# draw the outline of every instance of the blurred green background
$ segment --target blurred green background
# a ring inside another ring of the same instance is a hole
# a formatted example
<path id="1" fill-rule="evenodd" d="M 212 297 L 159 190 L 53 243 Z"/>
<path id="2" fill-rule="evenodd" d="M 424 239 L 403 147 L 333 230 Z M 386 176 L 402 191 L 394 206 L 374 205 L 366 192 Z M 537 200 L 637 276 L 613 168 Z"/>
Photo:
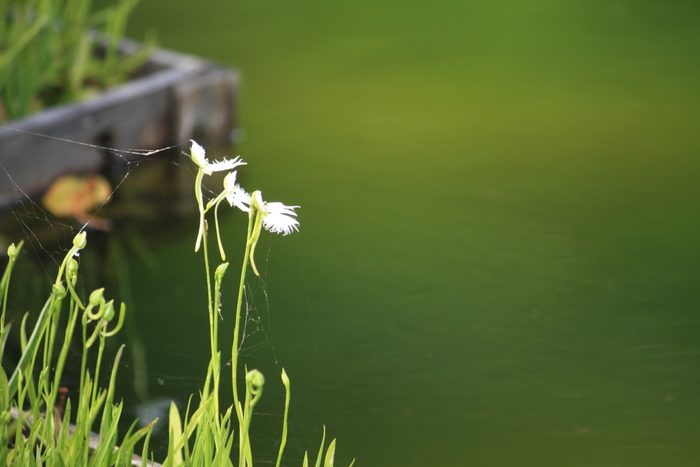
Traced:
<path id="1" fill-rule="evenodd" d="M 239 118 L 244 137 L 234 151 L 250 163 L 239 172 L 247 190 L 260 189 L 268 200 L 300 205 L 301 233 L 286 237 L 267 235 L 257 254 L 264 279 L 253 279 L 242 362 L 262 369 L 269 381 L 256 423 L 260 455 L 272 461 L 281 422 L 282 387 L 276 376 L 283 365 L 292 379 L 292 433 L 285 465 L 300 465 L 303 449 L 316 450 L 324 423 L 339 443 L 336 465 L 379 466 L 695 466 L 700 456 L 699 186 L 700 8 L 696 2 L 623 1 L 381 1 L 325 2 L 321 1 L 143 0 L 130 22 L 133 37 L 155 30 L 163 47 L 202 56 L 240 69 L 243 79 Z M 152 394 L 185 400 L 200 385 L 208 350 L 200 257 L 190 254 L 196 232 L 196 224 L 156 251 L 159 270 L 133 282 L 138 319 L 146 341 Z M 230 252 L 242 243 L 245 217 L 232 215 L 225 220 Z M 224 310 L 224 327 L 231 325 L 231 307 Z M 232 286 L 224 305 L 235 300 Z"/>

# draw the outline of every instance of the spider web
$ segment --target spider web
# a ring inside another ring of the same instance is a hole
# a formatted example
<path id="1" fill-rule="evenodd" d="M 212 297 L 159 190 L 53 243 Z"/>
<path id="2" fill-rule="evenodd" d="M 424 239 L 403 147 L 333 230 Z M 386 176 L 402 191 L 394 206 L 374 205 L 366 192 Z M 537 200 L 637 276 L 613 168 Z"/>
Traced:
<path id="1" fill-rule="evenodd" d="M 23 238 L 40 271 L 46 288 L 53 282 L 56 270 L 72 245 L 72 239 L 80 232 L 91 229 L 91 222 L 109 210 L 112 202 L 122 190 L 127 190 L 132 177 L 138 177 L 139 169 L 151 163 L 168 164 L 186 172 L 192 188 L 196 172 L 188 153 L 190 141 L 156 149 L 119 149 L 8 128 L 39 138 L 50 138 L 64 143 L 90 147 L 108 154 L 121 164 L 124 173 L 116 180 L 111 180 L 112 186 L 108 197 L 94 208 L 87 219 L 83 221 L 58 217 L 50 213 L 37 198 L 29 195 L 14 181 L 12 173 L 0 162 L 0 177 L 7 177 L 14 188 L 14 202 L 8 211 L 15 228 L 5 235 L 7 220 L 3 221 L 0 249 Z M 237 350 L 245 366 L 245 357 L 264 361 L 275 368 L 278 376 L 282 368 L 274 345 L 269 297 L 266 278 L 255 278 L 246 280 L 240 342 Z M 195 375 L 150 370 L 138 361 L 155 353 L 161 358 L 190 359 L 192 355 L 174 348 L 160 351 L 146 347 L 137 332 L 132 330 L 128 345 L 132 347 L 133 360 L 124 366 L 133 366 L 133 391 L 141 402 L 151 402 L 147 416 L 156 415 L 164 419 L 170 399 L 150 400 L 149 389 L 160 386 L 172 388 L 195 388 L 203 382 L 204 367 L 201 374 Z M 318 442 L 316 430 L 312 433 L 302 425 L 293 423 L 295 401 L 301 398 L 293 393 L 290 414 L 290 433 L 284 461 L 300 464 L 305 450 L 313 453 Z M 268 444 L 269 452 L 263 454 L 262 463 L 273 463 L 279 443 L 279 434 L 264 430 L 257 431 L 254 423 L 252 429 L 253 437 L 264 438 L 256 444 Z M 256 410 L 256 416 L 272 419 L 272 424 L 281 425 L 283 405 L 276 408 L 266 405 L 264 411 Z M 127 301 L 131 293 L 128 277 L 122 277 L 119 285 L 120 299 Z M 333 429 L 325 389 L 322 394 L 329 425 Z M 227 384 L 225 368 L 230 368 L 230 362 L 223 362 L 222 387 Z M 93 288 L 82 284 L 82 295 L 86 297 Z M 217 194 L 205 188 L 205 197 L 211 199 Z M 231 326 L 233 319 L 222 316 L 222 322 Z M 315 344 L 317 364 L 320 368 L 319 347 Z M 301 399 L 301 404 L 310 405 L 314 401 Z M 88 251 L 91 247 L 91 233 L 88 233 Z M 269 263 L 269 247 L 263 263 Z M 131 368 L 127 368 L 119 374 L 128 375 Z M 80 256 L 81 271 L 86 258 Z M 277 390 L 276 399 L 283 398 L 283 394 Z M 141 406 L 136 406 L 137 413 L 143 417 L 144 413 L 138 411 Z M 207 346 L 202 346 L 201 352 L 207 353 Z M 158 439 L 151 443 L 158 449 Z M 231 303 L 234 299 L 229 296 L 225 300 Z M 143 256 L 149 263 L 147 251 Z M 167 436 L 160 441 L 163 447 Z M 132 419 L 127 416 L 126 421 L 131 424 Z"/>
<path id="2" fill-rule="evenodd" d="M 118 180 L 105 200 L 97 205 L 87 220 L 80 225 L 55 216 L 41 205 L 40 201 L 26 193 L 14 180 L 12 173 L 0 161 L 0 170 L 13 186 L 15 198 L 14 206 L 9 211 L 22 233 L 22 239 L 26 241 L 34 252 L 41 252 L 55 264 L 59 264 L 63 256 L 72 246 L 72 238 L 79 233 L 87 229 L 91 221 L 97 218 L 137 167 L 146 162 L 153 156 L 188 144 L 184 143 L 152 150 L 132 149 L 118 149 L 52 136 L 35 133 L 9 127 L 2 127 L 10 130 L 30 135 L 37 138 L 45 138 L 71 144 L 93 148 L 113 156 L 122 162 L 125 172 L 123 176 Z M 45 239 L 40 237 L 37 233 L 37 226 L 46 227 L 53 233 Z M 140 157 L 140 159 L 128 158 L 127 155 Z"/>

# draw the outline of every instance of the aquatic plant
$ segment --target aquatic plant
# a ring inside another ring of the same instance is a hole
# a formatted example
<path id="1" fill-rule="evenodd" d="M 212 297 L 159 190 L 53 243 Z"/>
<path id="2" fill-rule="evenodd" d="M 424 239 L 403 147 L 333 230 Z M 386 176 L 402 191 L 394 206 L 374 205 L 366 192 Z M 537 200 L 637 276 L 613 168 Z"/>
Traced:
<path id="1" fill-rule="evenodd" d="M 145 62 L 153 48 L 153 40 L 147 39 L 144 46 L 136 53 L 126 56 L 120 53 L 119 46 L 124 36 L 127 20 L 139 0 L 120 0 L 96 11 L 91 0 L 0 0 L 0 99 L 0 121 L 14 120 L 51 105 L 79 100 L 98 91 L 120 83 Z"/>
<path id="2" fill-rule="evenodd" d="M 85 304 L 76 291 L 79 270 L 78 255 L 87 245 L 86 231 L 78 234 L 60 266 L 49 298 L 39 314 L 31 335 L 27 335 L 27 314 L 19 329 L 22 354 L 9 379 L 3 367 L 0 371 L 0 465 L 92 465 L 96 466 L 159 465 L 150 460 L 149 442 L 155 421 L 137 431 L 135 422 L 120 440 L 117 434 L 124 403 L 115 401 L 115 386 L 118 364 L 125 346 L 118 350 L 105 390 L 99 386 L 106 339 L 116 334 L 123 324 L 126 310 L 123 304 L 117 308 L 113 300 L 106 300 L 104 288 L 93 291 Z M 211 355 L 203 385 L 197 399 L 192 396 L 183 415 L 173 402 L 169 410 L 167 455 L 162 464 L 169 467 L 192 466 L 224 466 L 251 467 L 254 459 L 250 439 L 250 431 L 254 410 L 263 393 L 266 378 L 256 369 L 244 371 L 245 390 L 238 388 L 239 371 L 238 349 L 245 280 L 249 265 L 255 274 L 259 275 L 254 260 L 255 247 L 263 229 L 286 235 L 298 230 L 299 224 L 295 210 L 300 207 L 264 201 L 260 190 L 249 194 L 236 183 L 236 172 L 227 173 L 221 193 L 205 203 L 202 185 L 204 175 L 232 169 L 245 164 L 239 159 L 209 163 L 202 147 L 193 141 L 190 154 L 198 170 L 195 180 L 195 195 L 200 213 L 195 252 L 202 248 L 206 278 Z M 218 342 L 222 284 L 228 265 L 218 225 L 218 208 L 223 200 L 248 214 L 247 234 L 239 284 L 232 344 L 230 353 L 233 405 L 224 409 L 220 406 L 222 355 Z M 79 379 L 79 394 L 75 403 L 60 386 L 75 328 L 82 330 L 82 352 Z M 6 322 L 7 299 L 12 272 L 22 246 L 22 242 L 7 249 L 9 261 L 0 283 L 0 296 L 3 300 L 0 321 L 0 360 L 11 328 Z M 281 465 L 286 444 L 289 408 L 291 397 L 289 377 L 283 368 L 280 376 L 285 389 L 285 406 L 276 466 Z M 222 263 L 212 270 L 209 259 L 207 216 L 213 209 L 217 240 Z M 325 446 L 325 428 L 314 466 L 333 467 L 335 452 L 335 439 Z M 88 368 L 88 356 L 96 347 L 97 354 L 93 367 Z M 67 307 L 66 330 L 61 334 L 59 324 Z M 134 455 L 135 446 L 141 441 L 141 458 Z M 309 459 L 305 452 L 302 466 L 308 467 Z M 237 453 L 233 448 L 237 437 Z"/>
<path id="3" fill-rule="evenodd" d="M 27 325 L 29 314 L 25 315 L 20 325 L 21 356 L 9 378 L 3 367 L 0 372 L 0 464 L 29 466 L 34 465 L 52 466 L 57 465 L 131 465 L 134 449 L 137 442 L 144 438 L 143 452 L 148 453 L 150 433 L 155 422 L 135 431 L 135 422 L 119 442 L 117 434 L 123 403 L 115 401 L 115 385 L 118 365 L 123 351 L 123 345 L 117 352 L 106 389 L 99 386 L 100 368 L 103 361 L 106 339 L 117 333 L 122 326 L 126 309 L 123 304 L 116 310 L 113 300 L 105 300 L 103 288 L 92 292 L 87 303 L 83 303 L 75 289 L 79 274 L 79 264 L 76 258 L 87 245 L 86 233 L 82 232 L 74 238 L 73 245 L 61 263 L 49 297 L 38 316 L 31 335 L 27 335 Z M 82 331 L 82 356 L 79 376 L 80 392 L 76 402 L 68 398 L 66 389 L 62 387 L 62 378 L 77 323 Z M 0 360 L 4 357 L 5 347 L 11 327 L 6 321 L 7 302 L 11 275 L 24 243 L 9 245 L 7 251 L 8 263 L 0 283 L 0 294 L 3 300 L 0 322 Z M 87 368 L 88 354 L 97 343 L 97 355 L 92 370 Z M 67 319 L 61 320 L 67 309 Z M 61 332 L 61 324 L 66 326 Z"/>
<path id="4" fill-rule="evenodd" d="M 236 183 L 236 172 L 232 171 L 225 176 L 222 191 L 205 204 L 202 190 L 203 177 L 217 171 L 227 171 L 246 164 L 238 158 L 209 163 L 202 147 L 192 140 L 190 155 L 198 170 L 195 180 L 195 194 L 200 215 L 199 228 L 195 244 L 195 252 L 203 250 L 208 298 L 211 356 L 206 380 L 198 408 L 182 427 L 174 413 L 175 405 L 171 409 L 171 435 L 178 434 L 171 439 L 170 445 L 180 447 L 180 440 L 185 438 L 184 433 L 192 433 L 198 428 L 197 440 L 191 450 L 172 451 L 163 465 L 176 465 L 187 456 L 197 464 L 218 456 L 221 451 L 230 451 L 231 423 L 231 409 L 235 412 L 238 425 L 238 467 L 251 466 L 253 461 L 249 436 L 249 430 L 254 407 L 262 394 L 265 379 L 258 370 L 245 371 L 245 397 L 241 400 L 238 384 L 239 363 L 238 358 L 238 349 L 245 281 L 248 265 L 259 275 L 254 260 L 254 251 L 263 227 L 267 230 L 286 235 L 299 228 L 295 210 L 299 206 L 286 206 L 281 203 L 264 203 L 260 190 L 249 194 Z M 230 359 L 231 363 L 233 405 L 221 417 L 219 403 L 221 368 L 221 354 L 218 344 L 218 325 L 220 308 L 221 284 L 228 267 L 218 222 L 218 209 L 223 199 L 249 215 L 244 254 L 240 275 Z M 213 208 L 216 236 L 222 263 L 215 268 L 213 284 L 208 248 L 206 216 Z M 286 429 L 290 395 L 290 381 L 283 368 L 281 376 L 287 394 L 282 436 L 277 464 L 280 465 L 287 435 Z M 325 465 L 332 465 L 335 446 L 334 440 L 327 450 Z"/>

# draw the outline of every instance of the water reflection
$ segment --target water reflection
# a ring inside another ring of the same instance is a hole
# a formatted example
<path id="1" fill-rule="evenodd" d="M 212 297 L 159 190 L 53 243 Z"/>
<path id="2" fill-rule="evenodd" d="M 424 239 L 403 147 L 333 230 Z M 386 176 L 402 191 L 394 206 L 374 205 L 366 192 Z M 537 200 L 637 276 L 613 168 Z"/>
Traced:
<path id="1" fill-rule="evenodd" d="M 252 283 L 263 344 L 245 355 L 273 376 L 283 364 L 293 380 L 295 444 L 311 450 L 323 422 L 340 438 L 339 465 L 357 455 L 359 465 L 692 465 L 696 458 L 694 411 L 699 363 L 697 303 L 698 171 L 697 12 L 688 6 L 624 1 L 558 6 L 538 2 L 479 5 L 474 2 L 339 4 L 252 4 L 179 2 L 166 8 L 154 1 L 142 5 L 135 29 L 158 24 L 164 45 L 237 65 L 246 77 L 242 120 L 248 137 L 237 150 L 248 161 L 246 186 L 258 186 L 267 196 L 301 205 L 299 237 L 267 239 L 264 280 Z M 166 244 L 157 251 L 163 270 L 149 282 L 138 280 L 133 289 L 142 329 L 159 329 L 148 348 L 177 348 L 163 337 L 193 348 L 206 337 L 206 322 L 195 319 L 204 297 L 189 251 L 193 233 L 184 231 L 184 240 Z M 275 440 L 280 388 L 272 389 L 258 430 Z M 191 366 L 159 358 L 150 370 L 177 378 L 198 375 L 193 354 Z M 241 221 L 232 216 L 227 231 L 232 243 L 240 241 Z M 172 392 L 194 391 L 195 384 Z"/>

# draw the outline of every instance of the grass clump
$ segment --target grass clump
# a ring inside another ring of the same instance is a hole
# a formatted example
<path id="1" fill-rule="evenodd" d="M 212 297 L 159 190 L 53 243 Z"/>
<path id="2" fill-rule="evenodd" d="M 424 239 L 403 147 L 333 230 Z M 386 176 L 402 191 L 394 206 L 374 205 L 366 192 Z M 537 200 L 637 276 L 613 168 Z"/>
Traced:
<path id="1" fill-rule="evenodd" d="M 114 397 L 118 366 L 124 347 L 119 348 L 107 381 L 100 381 L 106 340 L 118 332 L 124 322 L 125 306 L 106 299 L 104 289 L 97 289 L 85 300 L 76 292 L 79 270 L 78 254 L 87 244 L 86 232 L 80 232 L 60 266 L 49 298 L 39 314 L 31 335 L 27 333 L 27 315 L 20 325 L 21 358 L 9 376 L 2 368 L 0 374 L 0 465 L 99 466 L 161 465 L 150 461 L 149 440 L 156 421 L 137 430 L 135 421 L 123 436 L 117 436 L 124 403 Z M 251 467 L 255 463 L 250 440 L 250 429 L 256 405 L 262 396 L 266 378 L 257 370 L 246 369 L 239 375 L 238 347 L 245 280 L 249 266 L 258 275 L 254 260 L 255 246 L 263 230 L 287 235 L 299 229 L 294 206 L 264 201 L 259 190 L 249 194 L 235 182 L 236 174 L 232 169 L 244 164 L 239 158 L 209 163 L 202 147 L 192 142 L 191 157 L 199 169 L 195 180 L 195 193 L 200 213 L 199 229 L 194 251 L 202 250 L 206 277 L 211 356 L 200 393 L 191 397 L 184 414 L 171 402 L 168 425 L 168 450 L 162 465 L 167 467 L 200 466 Z M 231 388 L 221 388 L 222 353 L 218 343 L 218 324 L 221 307 L 222 282 L 228 268 L 225 251 L 218 227 L 218 209 L 223 200 L 248 214 L 248 224 L 244 258 L 241 267 L 232 346 L 226 360 L 231 362 L 232 373 Z M 75 330 L 80 330 L 81 355 L 78 396 L 74 399 L 66 397 L 61 381 Z M 0 358 L 2 358 L 11 327 L 5 319 L 12 272 L 22 248 L 21 242 L 8 248 L 8 264 L 0 283 L 0 296 L 3 300 L 0 321 Z M 286 393 L 283 421 L 276 466 L 281 467 L 287 439 L 287 428 L 290 398 L 290 380 L 283 368 L 281 378 Z M 205 202 L 202 186 L 203 177 L 216 171 L 229 171 L 224 180 L 223 190 L 216 196 Z M 210 265 L 207 214 L 214 213 L 218 248 L 222 262 L 214 268 Z M 333 467 L 335 452 L 335 439 L 325 446 L 325 429 L 314 467 Z M 220 397 L 223 390 L 231 390 L 233 405 L 221 408 Z M 245 388 L 238 388 L 239 376 L 244 376 Z M 310 461 L 306 453 L 301 466 L 308 467 Z M 88 355 L 95 356 L 92 365 L 88 364 Z M 140 442 L 139 457 L 133 453 Z M 60 323 L 66 324 L 62 332 Z"/>
<path id="2" fill-rule="evenodd" d="M 26 314 L 20 325 L 21 358 L 8 378 L 4 368 L 0 369 L 0 417 L 3 423 L 0 427 L 0 464 L 29 466 L 130 465 L 136 443 L 145 437 L 144 452 L 148 452 L 148 436 L 153 424 L 137 430 L 133 426 L 118 444 L 117 431 L 123 403 L 115 401 L 114 386 L 123 346 L 117 353 L 106 388 L 101 388 L 99 378 L 106 340 L 122 327 L 125 310 L 123 304 L 117 312 L 112 301 L 105 301 L 102 288 L 93 292 L 87 304 L 82 302 L 75 290 L 80 265 L 75 258 L 86 245 L 86 233 L 82 232 L 75 237 L 73 245 L 60 266 L 50 295 L 38 316 L 33 331 L 28 335 Z M 82 357 L 80 375 L 80 394 L 76 402 L 67 398 L 61 382 L 73 336 L 79 320 L 82 328 Z M 8 263 L 0 284 L 3 307 L 0 319 L 0 359 L 4 356 L 5 347 L 11 326 L 6 323 L 7 300 L 12 271 L 23 246 L 21 242 L 8 248 Z M 87 367 L 87 356 L 93 346 L 97 346 L 97 356 L 93 374 Z"/>
<path id="3" fill-rule="evenodd" d="M 66 102 L 78 101 L 100 90 L 125 81 L 129 75 L 146 61 L 154 44 L 149 40 L 139 52 L 129 56 L 121 56 L 117 47 L 124 36 L 127 19 L 140 0 L 118 0 L 102 9 L 95 11 L 92 0 L 0 0 L 0 94 L 0 122 L 14 120 L 46 107 Z"/>

